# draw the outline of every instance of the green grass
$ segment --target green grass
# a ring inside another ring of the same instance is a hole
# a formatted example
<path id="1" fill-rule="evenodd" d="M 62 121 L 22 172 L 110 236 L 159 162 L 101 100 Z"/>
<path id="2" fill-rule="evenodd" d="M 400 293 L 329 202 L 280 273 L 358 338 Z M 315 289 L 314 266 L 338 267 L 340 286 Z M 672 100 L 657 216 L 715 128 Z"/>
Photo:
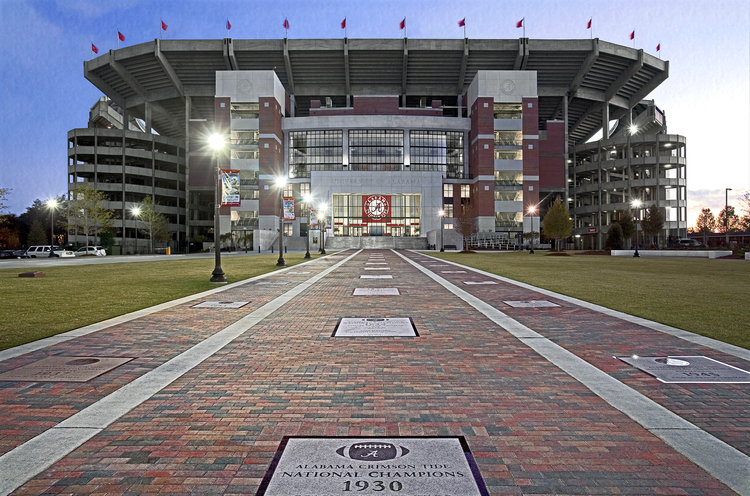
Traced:
<path id="1" fill-rule="evenodd" d="M 547 252 L 538 251 L 533 256 L 525 252 L 513 253 L 478 253 L 472 254 L 450 253 L 430 254 L 449 260 L 604 306 L 750 349 L 750 263 L 738 260 L 674 259 L 641 258 L 586 255 L 564 256 L 546 256 Z"/>
<path id="2" fill-rule="evenodd" d="M 18 274 L 32 269 L 0 269 L 0 285 L 2 289 L 2 311 L 0 315 L 0 350 L 26 343 L 188 295 L 218 287 L 208 281 L 214 266 L 214 258 L 87 265 L 41 268 L 46 276 L 37 278 L 19 278 Z M 277 254 L 223 257 L 222 266 L 230 283 L 276 270 Z M 285 254 L 286 265 L 291 266 L 305 261 L 302 253 Z"/>

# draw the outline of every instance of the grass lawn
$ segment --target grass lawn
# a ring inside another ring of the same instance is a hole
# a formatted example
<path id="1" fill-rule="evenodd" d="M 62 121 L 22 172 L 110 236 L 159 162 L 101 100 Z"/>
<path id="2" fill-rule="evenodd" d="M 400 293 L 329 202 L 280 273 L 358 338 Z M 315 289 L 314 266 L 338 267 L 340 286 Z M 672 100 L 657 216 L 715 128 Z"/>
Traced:
<path id="1" fill-rule="evenodd" d="M 38 278 L 19 278 L 18 274 L 32 269 L 0 269 L 2 293 L 2 311 L 0 315 L 0 350 L 26 343 L 188 295 L 218 287 L 208 281 L 214 266 L 214 258 L 198 259 L 85 265 L 62 267 L 45 267 L 40 269 L 46 276 Z M 277 270 L 275 265 L 278 255 L 267 255 L 222 257 L 222 265 L 229 283 Z M 303 253 L 284 254 L 287 267 L 304 261 Z M 317 252 L 312 255 L 313 259 L 318 257 Z"/>
<path id="2" fill-rule="evenodd" d="M 631 314 L 673 326 L 745 348 L 750 349 L 750 263 L 740 260 L 672 259 L 617 257 L 589 255 L 559 256 L 547 256 L 547 252 L 537 250 L 533 256 L 526 252 L 510 253 L 429 253 L 432 255 Z"/>

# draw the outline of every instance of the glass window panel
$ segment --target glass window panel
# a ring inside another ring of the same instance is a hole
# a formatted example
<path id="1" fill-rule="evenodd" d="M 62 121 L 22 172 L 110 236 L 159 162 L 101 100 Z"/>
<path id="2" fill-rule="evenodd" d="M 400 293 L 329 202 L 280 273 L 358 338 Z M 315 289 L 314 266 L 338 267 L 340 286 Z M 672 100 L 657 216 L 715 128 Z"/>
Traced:
<path id="1" fill-rule="evenodd" d="M 325 131 L 306 131 L 290 132 L 288 136 L 289 144 L 289 177 L 310 177 L 310 172 L 314 170 L 319 171 L 340 171 L 343 167 L 343 132 L 339 130 L 329 130 Z"/>
<path id="2" fill-rule="evenodd" d="M 522 119 L 522 104 L 518 103 L 494 103 L 494 119 Z"/>

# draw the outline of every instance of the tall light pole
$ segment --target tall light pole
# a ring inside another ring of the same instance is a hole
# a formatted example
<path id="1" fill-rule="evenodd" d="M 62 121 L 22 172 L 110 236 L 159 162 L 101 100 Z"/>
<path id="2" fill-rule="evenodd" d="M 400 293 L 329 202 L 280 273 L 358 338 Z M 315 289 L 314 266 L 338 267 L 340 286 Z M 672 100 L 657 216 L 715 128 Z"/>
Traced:
<path id="1" fill-rule="evenodd" d="M 131 207 L 130 211 L 131 211 L 132 216 L 137 219 L 136 223 L 135 232 L 135 252 L 137 256 L 138 252 L 137 254 L 138 244 L 138 230 L 137 223 L 140 219 L 141 210 L 140 206 L 135 206 Z"/>
<path id="2" fill-rule="evenodd" d="M 445 210 L 440 209 L 439 213 L 440 221 L 440 252 L 444 252 L 443 231 L 443 227 L 444 219 L 446 214 Z"/>
<path id="3" fill-rule="evenodd" d="M 282 176 L 278 176 L 275 181 L 275 183 L 279 191 L 279 205 L 280 209 L 279 224 L 279 257 L 277 261 L 276 266 L 282 267 L 286 265 L 283 255 L 283 238 L 284 234 L 283 229 L 284 212 L 283 197 L 283 190 L 287 183 L 286 178 Z"/>
<path id="4" fill-rule="evenodd" d="M 535 236 L 533 222 L 534 218 L 534 214 L 535 214 L 537 209 L 536 205 L 532 205 L 528 207 L 528 213 L 532 216 L 530 217 L 531 231 L 531 244 L 529 253 L 534 255 L 534 240 Z"/>
<path id="5" fill-rule="evenodd" d="M 729 244 L 728 221 L 729 216 L 728 207 L 728 192 L 732 190 L 732 188 L 725 188 L 725 211 L 724 209 L 725 216 L 724 220 L 725 234 L 725 242 L 728 248 Z"/>
<path id="6" fill-rule="evenodd" d="M 307 216 L 308 222 L 307 222 L 306 245 L 306 252 L 304 258 L 309 260 L 311 257 L 309 248 L 310 244 L 310 227 L 311 223 L 310 214 L 310 206 L 313 200 L 312 194 L 306 193 L 303 198 L 304 203 L 307 210 Z"/>
<path id="7" fill-rule="evenodd" d="M 326 253 L 325 248 L 325 225 L 326 211 L 328 207 L 326 203 L 320 204 L 318 215 L 319 224 L 321 225 L 321 243 L 319 253 L 323 255 L 327 254 Z"/>
<path id="8" fill-rule="evenodd" d="M 642 204 L 641 200 L 635 199 L 631 201 L 631 205 L 635 210 L 636 213 L 635 218 L 635 248 L 633 256 L 635 258 L 639 258 L 640 256 L 638 248 L 638 228 L 640 217 L 640 208 Z"/>
<path id="9" fill-rule="evenodd" d="M 50 211 L 51 221 L 51 242 L 49 256 L 50 258 L 54 257 L 54 253 L 53 249 L 55 244 L 54 239 L 54 213 L 58 205 L 58 201 L 54 198 L 50 198 L 46 203 L 46 204 Z"/>
<path id="10" fill-rule="evenodd" d="M 225 138 L 222 134 L 214 133 L 209 138 L 209 145 L 212 150 L 216 168 L 215 173 L 215 192 L 214 235 L 215 267 L 209 282 L 216 283 L 227 283 L 224 271 L 221 266 L 220 225 L 220 209 L 221 197 L 220 188 L 221 184 L 220 180 L 219 155 L 225 146 Z"/>

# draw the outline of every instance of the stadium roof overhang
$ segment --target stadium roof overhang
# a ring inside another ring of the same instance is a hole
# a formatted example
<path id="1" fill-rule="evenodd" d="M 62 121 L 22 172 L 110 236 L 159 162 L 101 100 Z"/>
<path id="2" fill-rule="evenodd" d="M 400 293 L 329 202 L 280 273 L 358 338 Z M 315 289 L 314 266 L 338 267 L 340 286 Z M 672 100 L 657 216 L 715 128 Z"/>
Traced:
<path id="1" fill-rule="evenodd" d="M 146 101 L 151 104 L 152 125 L 160 134 L 184 137 L 186 112 L 189 105 L 191 118 L 213 119 L 216 70 L 274 70 L 288 92 L 294 95 L 300 113 L 306 113 L 310 100 L 330 96 L 336 104 L 343 104 L 347 95 L 382 94 L 434 97 L 463 94 L 478 70 L 528 70 L 537 72 L 540 123 L 561 118 L 567 100 L 569 141 L 573 144 L 587 140 L 601 128 L 603 104 L 610 103 L 610 119 L 617 119 L 644 98 L 668 77 L 669 63 L 639 50 L 594 39 L 569 40 L 519 39 L 295 39 L 247 40 L 226 38 L 214 40 L 159 40 L 114 50 L 84 63 L 84 76 L 106 95 L 136 116 L 144 118 Z"/>

